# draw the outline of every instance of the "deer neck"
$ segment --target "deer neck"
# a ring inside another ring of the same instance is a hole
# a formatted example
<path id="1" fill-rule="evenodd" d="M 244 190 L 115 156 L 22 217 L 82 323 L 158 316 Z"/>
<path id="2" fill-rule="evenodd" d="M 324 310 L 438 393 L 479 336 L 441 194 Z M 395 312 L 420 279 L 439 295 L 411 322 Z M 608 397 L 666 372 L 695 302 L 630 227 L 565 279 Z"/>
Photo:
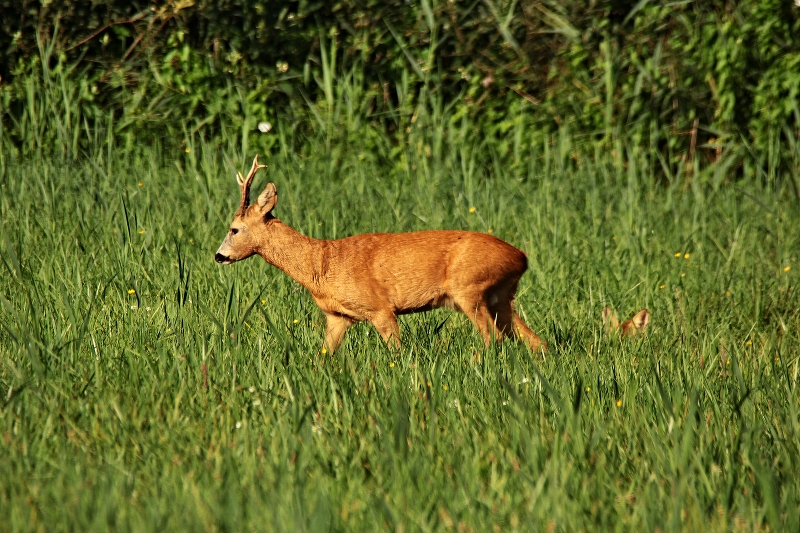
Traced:
<path id="1" fill-rule="evenodd" d="M 321 271 L 324 242 L 301 234 L 274 217 L 267 223 L 256 252 L 267 262 L 279 269 L 308 289 L 312 290 L 319 282 L 320 278 L 323 274 Z"/>

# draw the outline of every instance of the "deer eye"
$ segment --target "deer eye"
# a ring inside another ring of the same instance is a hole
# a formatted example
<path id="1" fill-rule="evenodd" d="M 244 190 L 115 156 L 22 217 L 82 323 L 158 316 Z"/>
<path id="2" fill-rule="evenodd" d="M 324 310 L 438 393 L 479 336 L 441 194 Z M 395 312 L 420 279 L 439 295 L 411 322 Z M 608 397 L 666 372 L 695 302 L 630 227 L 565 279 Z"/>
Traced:
<path id="1" fill-rule="evenodd" d="M 232 228 L 231 227 L 230 232 L 232 235 L 235 235 L 240 231 L 236 228 Z"/>

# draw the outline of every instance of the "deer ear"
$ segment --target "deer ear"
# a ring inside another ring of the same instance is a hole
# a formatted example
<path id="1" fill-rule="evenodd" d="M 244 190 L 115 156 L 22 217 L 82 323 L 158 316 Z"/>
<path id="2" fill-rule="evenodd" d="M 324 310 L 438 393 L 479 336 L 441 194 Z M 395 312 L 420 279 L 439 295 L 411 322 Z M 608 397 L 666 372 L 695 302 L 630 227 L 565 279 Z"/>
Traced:
<path id="1" fill-rule="evenodd" d="M 616 315 L 611 308 L 606 306 L 602 311 L 602 319 L 603 323 L 607 330 L 613 330 L 619 328 L 619 321 Z"/>
<path id="2" fill-rule="evenodd" d="M 631 320 L 636 328 L 636 330 L 640 332 L 645 330 L 649 323 L 650 315 L 647 309 L 642 309 L 637 313 L 633 316 Z"/>
<path id="3" fill-rule="evenodd" d="M 277 191 L 275 184 L 270 182 L 266 186 L 262 193 L 259 196 L 256 202 L 263 214 L 267 214 L 273 210 L 277 203 L 278 198 Z"/>

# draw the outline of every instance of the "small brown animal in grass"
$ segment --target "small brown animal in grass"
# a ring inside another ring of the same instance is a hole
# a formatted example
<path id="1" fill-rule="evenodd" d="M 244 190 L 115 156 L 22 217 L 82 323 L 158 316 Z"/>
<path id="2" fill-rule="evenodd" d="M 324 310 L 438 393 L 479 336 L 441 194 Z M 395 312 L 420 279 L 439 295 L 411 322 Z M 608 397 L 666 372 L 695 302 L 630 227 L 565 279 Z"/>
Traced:
<path id="1" fill-rule="evenodd" d="M 327 318 L 325 346 L 332 353 L 338 348 L 347 329 L 356 322 L 370 321 L 388 345 L 399 349 L 401 338 L 396 316 L 447 306 L 465 313 L 478 329 L 488 346 L 494 337 L 499 341 L 505 336 L 521 339 L 532 351 L 546 350 L 547 344 L 531 331 L 514 310 L 513 300 L 519 280 L 527 268 L 527 257 L 522 251 L 491 235 L 465 231 L 434 230 L 405 233 L 378 233 L 359 235 L 336 240 L 318 240 L 302 235 L 283 223 L 272 214 L 278 199 L 276 185 L 268 183 L 254 205 L 249 205 L 249 188 L 260 166 L 256 157 L 247 178 L 238 177 L 242 200 L 226 237 L 215 256 L 217 263 L 229 264 L 257 254 L 305 287 Z"/>
<path id="2" fill-rule="evenodd" d="M 611 333 L 616 331 L 620 332 L 623 336 L 634 336 L 643 333 L 649 324 L 650 315 L 647 309 L 642 309 L 638 312 L 630 319 L 620 324 L 619 320 L 611 308 L 605 306 L 602 311 L 602 319 L 607 332 Z"/>

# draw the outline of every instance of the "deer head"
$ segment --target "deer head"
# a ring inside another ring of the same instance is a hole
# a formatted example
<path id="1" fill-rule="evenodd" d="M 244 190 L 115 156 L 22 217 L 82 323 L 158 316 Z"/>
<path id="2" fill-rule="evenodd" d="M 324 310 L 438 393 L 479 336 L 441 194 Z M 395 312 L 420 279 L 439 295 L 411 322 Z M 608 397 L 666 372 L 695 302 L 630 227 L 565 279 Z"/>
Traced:
<path id="1" fill-rule="evenodd" d="M 242 177 L 241 173 L 237 173 L 237 179 L 241 192 L 241 200 L 239 208 L 235 214 L 228 233 L 222 243 L 215 256 L 217 262 L 223 264 L 229 264 L 249 257 L 255 253 L 259 242 L 258 236 L 259 230 L 268 219 L 272 218 L 271 212 L 277 203 L 277 191 L 274 183 L 268 183 L 263 191 L 259 196 L 255 205 L 249 205 L 249 193 L 252 182 L 258 170 L 267 166 L 258 164 L 258 157 L 256 154 L 251 168 L 246 178 Z"/>
<path id="2" fill-rule="evenodd" d="M 630 320 L 620 323 L 618 318 L 611 308 L 605 306 L 602 311 L 602 317 L 603 323 L 608 333 L 619 332 L 624 336 L 634 336 L 645 332 L 650 320 L 650 314 L 647 309 L 643 309 L 636 313 Z"/>

